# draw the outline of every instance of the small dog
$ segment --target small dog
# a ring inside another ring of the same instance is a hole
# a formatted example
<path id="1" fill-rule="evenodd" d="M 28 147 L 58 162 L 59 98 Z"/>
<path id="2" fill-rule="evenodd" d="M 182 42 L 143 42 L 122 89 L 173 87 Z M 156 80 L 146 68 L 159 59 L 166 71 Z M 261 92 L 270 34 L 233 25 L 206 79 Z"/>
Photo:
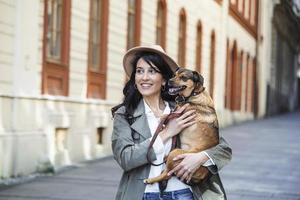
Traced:
<path id="1" fill-rule="evenodd" d="M 161 181 L 170 179 L 172 177 L 167 175 L 169 171 L 178 165 L 182 160 L 173 161 L 173 158 L 180 154 L 189 153 L 193 153 L 202 151 L 212 147 L 219 143 L 219 129 L 218 122 L 212 99 L 203 86 L 204 79 L 200 74 L 194 71 L 183 68 L 179 68 L 176 72 L 174 77 L 168 81 L 169 90 L 169 94 L 173 95 L 177 95 L 176 100 L 176 109 L 182 106 L 186 103 L 190 103 L 189 110 L 196 110 L 196 124 L 193 125 L 183 130 L 180 134 L 181 149 L 175 149 L 170 152 L 166 160 L 166 167 L 162 174 L 153 178 L 145 179 L 143 183 L 152 184 Z M 202 165 L 193 175 L 191 181 L 193 183 L 199 183 L 206 177 L 207 171 Z"/>

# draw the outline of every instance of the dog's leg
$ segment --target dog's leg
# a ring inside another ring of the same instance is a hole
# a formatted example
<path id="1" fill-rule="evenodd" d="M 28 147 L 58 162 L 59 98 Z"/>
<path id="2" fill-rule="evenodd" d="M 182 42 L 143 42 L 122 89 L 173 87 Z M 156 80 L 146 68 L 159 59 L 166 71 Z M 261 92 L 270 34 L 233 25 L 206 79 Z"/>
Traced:
<path id="1" fill-rule="evenodd" d="M 193 178 L 194 182 L 201 182 L 208 176 L 210 172 L 209 171 L 206 167 L 200 166 L 193 175 Z"/>
<path id="2" fill-rule="evenodd" d="M 171 178 L 172 177 L 167 175 L 168 171 L 166 168 L 159 176 L 153 178 L 145 179 L 144 182 L 146 184 L 152 184 L 156 182 L 159 182 L 163 180 L 167 180 Z"/>
<path id="3" fill-rule="evenodd" d="M 171 176 L 168 176 L 167 173 L 177 165 L 181 161 L 173 161 L 173 158 L 177 155 L 178 155 L 183 153 L 187 151 L 185 151 L 181 149 L 175 149 L 171 151 L 167 157 L 166 163 L 166 167 L 164 171 L 159 176 L 147 179 L 144 180 L 144 183 L 148 184 L 152 184 L 156 182 L 162 181 L 163 180 L 167 180 L 171 178 Z"/>

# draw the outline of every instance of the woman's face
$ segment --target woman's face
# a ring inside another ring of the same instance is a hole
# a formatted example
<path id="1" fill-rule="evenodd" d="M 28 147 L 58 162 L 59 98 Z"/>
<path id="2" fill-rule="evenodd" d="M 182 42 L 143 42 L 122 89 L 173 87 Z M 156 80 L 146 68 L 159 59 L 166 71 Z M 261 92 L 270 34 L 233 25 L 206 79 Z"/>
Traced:
<path id="1" fill-rule="evenodd" d="M 154 65 L 150 66 L 143 58 L 140 58 L 137 63 L 136 70 L 135 79 L 135 83 L 139 92 L 140 92 L 143 97 L 148 97 L 158 95 L 160 95 L 162 85 L 165 85 L 165 81 L 162 76 L 160 72 L 159 74 L 159 69 Z"/>

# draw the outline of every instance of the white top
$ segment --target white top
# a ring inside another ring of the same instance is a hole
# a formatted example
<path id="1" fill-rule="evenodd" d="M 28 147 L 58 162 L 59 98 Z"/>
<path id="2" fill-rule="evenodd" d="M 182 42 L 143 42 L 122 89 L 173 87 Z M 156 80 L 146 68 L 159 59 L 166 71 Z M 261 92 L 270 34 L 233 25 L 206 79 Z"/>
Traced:
<path id="1" fill-rule="evenodd" d="M 163 143 L 160 137 L 157 137 L 153 145 L 153 148 L 157 158 L 158 159 L 153 162 L 155 164 L 159 164 L 163 162 L 164 156 L 168 154 L 170 152 L 172 143 L 172 139 L 171 138 L 166 141 L 165 146 Z M 156 118 L 154 114 L 151 110 L 150 108 L 144 100 L 144 102 L 146 115 L 149 126 L 152 136 L 153 136 L 160 121 L 160 118 Z M 189 188 L 189 186 L 180 181 L 177 177 L 173 176 L 169 179 L 166 190 L 167 191 L 171 191 Z M 152 178 L 157 176 L 161 174 L 161 173 L 165 167 L 165 164 L 163 164 L 159 166 L 154 166 L 152 165 L 150 169 L 149 178 Z M 147 184 L 146 187 L 145 192 L 159 192 L 159 188 L 158 183 L 153 183 L 155 184 Z M 170 113 L 170 109 L 169 105 L 166 101 L 165 103 L 166 107 L 165 108 L 163 114 L 168 114 Z M 152 138 L 151 136 L 150 141 Z"/>
<path id="2" fill-rule="evenodd" d="M 153 148 L 157 159 L 152 163 L 157 164 L 158 164 L 162 163 L 165 156 L 166 155 L 170 152 L 172 143 L 172 139 L 171 138 L 167 140 L 165 144 L 163 144 L 163 142 L 160 137 L 157 137 L 153 145 Z M 145 111 L 148 123 L 152 136 L 153 136 L 160 121 L 160 118 L 156 118 L 154 114 L 150 108 L 144 100 Z M 166 190 L 167 191 L 173 191 L 188 188 L 190 188 L 190 186 L 180 181 L 177 177 L 173 176 L 169 179 Z M 151 165 L 149 176 L 149 178 L 152 178 L 157 176 L 161 174 L 161 173 L 165 168 L 165 164 L 161 164 L 163 165 L 155 166 Z M 153 183 L 155 184 L 147 184 L 146 187 L 145 192 L 159 192 L 159 188 L 158 183 Z M 168 102 L 164 102 L 166 106 L 163 112 L 163 114 L 169 114 L 171 110 L 170 109 Z M 203 166 L 215 165 L 214 164 L 214 163 L 211 158 L 210 158 L 206 152 L 204 152 L 209 158 L 209 159 Z M 148 139 L 151 141 L 152 137 Z"/>

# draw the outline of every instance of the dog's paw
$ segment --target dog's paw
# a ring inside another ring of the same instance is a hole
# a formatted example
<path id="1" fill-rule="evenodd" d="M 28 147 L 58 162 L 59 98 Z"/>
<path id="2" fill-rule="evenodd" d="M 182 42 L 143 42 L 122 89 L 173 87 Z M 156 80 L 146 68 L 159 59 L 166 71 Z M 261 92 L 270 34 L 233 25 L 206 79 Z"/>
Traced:
<path id="1" fill-rule="evenodd" d="M 154 182 L 153 183 L 151 179 L 145 179 L 143 180 L 144 184 L 153 184 Z"/>

